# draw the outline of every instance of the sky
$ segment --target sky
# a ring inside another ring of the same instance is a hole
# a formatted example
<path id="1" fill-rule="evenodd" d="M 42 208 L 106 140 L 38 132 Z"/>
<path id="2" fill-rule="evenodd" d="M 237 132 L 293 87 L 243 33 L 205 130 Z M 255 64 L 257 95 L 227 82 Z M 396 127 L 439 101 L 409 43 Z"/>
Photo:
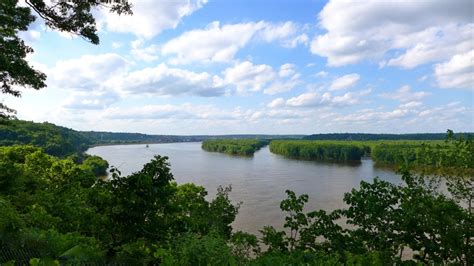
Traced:
<path id="1" fill-rule="evenodd" d="M 39 122 L 47 121 L 78 130 L 86 130 L 188 135 L 201 134 L 304 134 L 341 132 L 400 133 L 445 132 L 448 128 L 458 132 L 474 131 L 474 2 L 462 0 L 369 1 L 255 0 L 232 1 L 228 0 L 133 0 L 133 16 L 120 16 L 108 13 L 105 9 L 94 10 L 100 41 L 100 45 L 94 45 L 79 37 L 47 29 L 39 18 L 27 31 L 19 33 L 35 52 L 27 57 L 29 62 L 47 75 L 47 87 L 39 91 L 24 88 L 22 99 L 1 95 L 0 100 L 18 111 L 17 118 Z"/>

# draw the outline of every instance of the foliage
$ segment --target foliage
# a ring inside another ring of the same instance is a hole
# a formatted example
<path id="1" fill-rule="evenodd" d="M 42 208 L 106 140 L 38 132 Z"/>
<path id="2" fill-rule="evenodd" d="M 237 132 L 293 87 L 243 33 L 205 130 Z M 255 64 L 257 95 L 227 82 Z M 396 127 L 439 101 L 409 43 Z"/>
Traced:
<path id="1" fill-rule="evenodd" d="M 287 190 L 288 198 L 282 201 L 281 209 L 288 213 L 284 227 L 290 230 L 289 236 L 285 231 L 277 232 L 273 227 L 265 227 L 262 231 L 264 244 L 269 245 L 268 251 L 258 261 L 264 260 L 263 264 L 273 261 L 277 264 L 294 260 L 294 256 L 301 256 L 297 263 L 306 263 L 306 257 L 317 256 L 317 254 L 333 254 L 329 257 L 337 263 L 351 264 L 359 259 L 373 265 L 401 263 L 403 251 L 408 247 L 413 250 L 412 261 L 426 263 L 432 262 L 445 264 L 454 262 L 468 265 L 472 258 L 472 244 L 468 241 L 472 234 L 473 216 L 451 199 L 433 190 L 423 177 L 415 176 L 404 170 L 403 175 L 404 185 L 395 185 L 376 178 L 373 183 L 362 182 L 360 188 L 345 194 L 344 201 L 349 207 L 328 213 L 321 211 L 303 213 L 303 205 L 307 199 L 307 195 L 296 196 L 293 192 Z M 336 223 L 342 219 L 352 227 L 344 229 Z"/>
<path id="2" fill-rule="evenodd" d="M 405 134 L 379 134 L 357 133 L 329 133 L 325 134 L 315 134 L 303 137 L 304 140 L 332 140 L 355 141 L 375 141 L 382 140 L 386 141 L 401 140 L 416 140 L 420 141 L 433 140 L 444 140 L 447 136 L 443 133 L 427 133 Z M 457 133 L 458 138 L 461 134 L 463 135 L 470 136 L 474 135 L 473 133 Z"/>
<path id="3" fill-rule="evenodd" d="M 50 123 L 35 123 L 27 121 L 18 120 L 0 120 L 0 146 L 9 146 L 17 144 L 23 144 L 34 145 L 43 148 L 48 154 L 56 156 L 65 156 L 77 153 L 82 153 L 93 142 L 81 133 L 68 128 L 60 127 Z"/>
<path id="4" fill-rule="evenodd" d="M 426 155 L 442 156 L 445 166 L 448 190 L 453 192 L 452 198 L 439 192 L 437 179 L 414 175 L 406 168 L 401 169 L 403 184 L 393 184 L 376 178 L 371 182 L 364 182 L 344 195 L 345 208 L 328 212 L 323 210 L 305 211 L 304 205 L 309 201 L 308 196 L 286 191 L 287 197 L 279 206 L 286 216 L 282 232 L 270 226 L 263 227 L 260 237 L 243 232 L 232 232 L 231 224 L 237 215 L 239 204 L 233 204 L 229 196 L 232 187 L 219 187 L 214 199 L 208 199 L 205 188 L 192 184 L 179 185 L 175 183 L 166 157 L 156 156 L 139 171 L 123 177 L 117 169 L 112 168 L 110 179 L 105 180 L 97 176 L 97 169 L 104 165 L 100 158 L 90 157 L 78 163 L 70 159 L 61 159 L 47 154 L 40 148 L 33 146 L 0 147 L 0 246 L 9 250 L 25 250 L 37 257 L 25 256 L 34 265 L 70 264 L 185 265 L 388 265 L 452 264 L 472 265 L 474 251 L 472 243 L 474 216 L 457 201 L 472 202 L 472 177 L 467 170 L 473 156 L 472 139 L 452 138 L 451 134 L 446 144 L 457 149 L 457 154 L 449 150 L 425 149 Z M 10 257 L 4 256 L 0 249 L 0 263 L 12 263 Z M 459 167 L 449 168 L 455 162 Z"/>
<path id="5" fill-rule="evenodd" d="M 118 1 L 111 5 L 104 4 L 104 1 L 95 0 L 91 1 L 61 1 L 53 2 L 41 0 L 25 0 L 26 6 L 20 6 L 17 0 L 2 0 L 0 3 L 0 49 L 2 52 L 0 55 L 0 81 L 2 93 L 20 97 L 22 93 L 14 86 L 29 87 L 37 90 L 45 87 L 46 74 L 36 70 L 27 62 L 26 58 L 28 54 L 33 52 L 33 49 L 24 42 L 19 36 L 20 31 L 26 31 L 29 25 L 35 21 L 36 17 L 33 13 L 41 17 L 49 28 L 78 35 L 94 44 L 99 44 L 99 38 L 96 32 L 95 20 L 91 12 L 91 8 L 98 7 L 102 7 L 109 8 L 110 11 L 120 14 L 131 14 L 131 5 L 126 1 Z M 11 117 L 15 111 L 0 103 L 0 118 Z"/>
<path id="6" fill-rule="evenodd" d="M 359 161 L 364 153 L 364 150 L 361 145 L 348 142 L 322 141 L 287 140 L 275 140 L 270 143 L 270 151 L 273 153 L 282 155 L 288 157 L 310 160 L 333 161 Z"/>
<path id="7" fill-rule="evenodd" d="M 421 169 L 433 173 L 437 172 L 444 176 L 450 175 L 454 173 L 459 174 L 461 170 L 464 176 L 472 175 L 474 170 L 474 157 L 471 156 L 474 149 L 474 145 L 471 137 L 466 138 L 462 135 L 456 140 L 452 131 L 448 138 L 445 142 L 437 141 L 425 142 L 417 141 L 407 142 L 409 141 L 386 142 L 381 142 L 371 146 L 371 157 L 376 163 L 383 164 L 401 166 L 407 166 Z"/>
<path id="8" fill-rule="evenodd" d="M 202 149 L 207 151 L 224 153 L 232 155 L 239 155 L 250 156 L 254 154 L 258 150 L 264 146 L 266 146 L 269 142 L 268 140 L 250 139 L 221 139 L 217 140 L 206 140 L 202 142 Z"/>
<path id="9" fill-rule="evenodd" d="M 81 165 L 69 159 L 61 159 L 49 155 L 39 148 L 32 146 L 0 147 L 0 168 L 6 171 L 0 171 L 0 208 L 0 246 L 7 246 L 12 250 L 25 248 L 38 254 L 40 264 L 48 258 L 56 260 L 64 259 L 72 263 L 114 261 L 130 262 L 137 258 L 141 261 L 160 262 L 165 260 L 172 261 L 200 261 L 204 258 L 211 262 L 220 261 L 219 256 L 226 260 L 233 257 L 230 246 L 225 245 L 231 236 L 231 224 L 234 220 L 238 210 L 238 205 L 233 205 L 229 198 L 230 187 L 219 189 L 216 197 L 210 201 L 206 199 L 207 192 L 201 187 L 191 184 L 178 185 L 174 182 L 166 157 L 157 156 L 141 170 L 129 176 L 123 176 L 115 169 L 111 169 L 112 175 L 110 180 L 104 180 L 96 176 L 97 164 L 102 165 L 101 159 L 94 157 L 86 158 Z M 180 253 L 165 253 L 166 250 L 177 248 Z M 200 247 L 201 243 L 208 243 L 209 247 Z"/>

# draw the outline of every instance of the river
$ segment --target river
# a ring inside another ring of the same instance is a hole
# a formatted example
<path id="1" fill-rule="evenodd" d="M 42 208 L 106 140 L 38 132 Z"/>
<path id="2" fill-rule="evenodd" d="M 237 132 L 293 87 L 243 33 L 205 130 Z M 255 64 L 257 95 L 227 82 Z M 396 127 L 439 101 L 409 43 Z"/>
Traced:
<path id="1" fill-rule="evenodd" d="M 178 184 L 191 182 L 205 187 L 209 193 L 210 197 L 214 196 L 218 185 L 232 185 L 231 199 L 235 202 L 243 202 L 233 226 L 234 230 L 242 230 L 247 232 L 256 233 L 265 225 L 272 225 L 281 230 L 284 220 L 284 215 L 279 208 L 280 201 L 285 198 L 285 190 L 290 189 L 299 194 L 305 193 L 309 195 L 309 200 L 305 210 L 323 209 L 328 211 L 338 208 L 344 207 L 343 198 L 344 193 L 359 185 L 360 181 L 371 181 L 376 175 L 382 179 L 395 183 L 401 183 L 400 176 L 390 170 L 374 167 L 373 161 L 369 159 L 364 159 L 358 164 L 329 163 L 288 159 L 270 152 L 268 146 L 256 152 L 253 157 L 241 157 L 203 151 L 199 142 L 188 143 L 150 144 L 148 148 L 144 145 L 121 145 L 93 147 L 87 151 L 88 154 L 100 156 L 108 161 L 110 165 L 117 167 L 125 175 L 137 171 L 155 155 L 168 156 L 174 178 Z"/>

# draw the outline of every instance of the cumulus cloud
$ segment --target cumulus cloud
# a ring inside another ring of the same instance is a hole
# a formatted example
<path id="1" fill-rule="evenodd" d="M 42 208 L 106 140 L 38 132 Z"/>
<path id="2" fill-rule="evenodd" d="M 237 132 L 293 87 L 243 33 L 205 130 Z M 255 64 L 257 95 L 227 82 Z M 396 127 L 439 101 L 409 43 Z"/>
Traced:
<path id="1" fill-rule="evenodd" d="M 278 80 L 274 82 L 264 89 L 264 93 L 267 94 L 272 95 L 276 94 L 290 91 L 297 86 L 303 82 L 299 79 L 299 74 L 294 74 L 290 79 L 286 80 Z"/>
<path id="2" fill-rule="evenodd" d="M 403 68 L 410 69 L 422 64 L 430 63 L 448 59 L 453 55 L 458 53 L 462 53 L 472 48 L 472 33 L 474 29 L 474 24 L 461 25 L 453 24 L 450 24 L 438 27 L 430 27 L 425 30 L 404 36 L 400 36 L 395 44 L 398 47 L 407 47 L 406 51 L 397 57 L 391 58 L 386 65 L 393 66 L 398 66 Z"/>
<path id="3" fill-rule="evenodd" d="M 225 93 L 222 80 L 217 76 L 204 72 L 195 72 L 183 69 L 175 68 L 171 68 L 163 63 L 155 67 L 134 71 L 122 76 L 113 78 L 106 83 L 110 88 L 116 88 L 127 94 L 142 94 L 165 95 L 191 95 L 208 97 L 209 96 L 218 96 Z"/>
<path id="4" fill-rule="evenodd" d="M 154 61 L 158 59 L 159 46 L 154 44 L 144 47 L 144 42 L 141 38 L 131 42 L 131 54 L 135 60 L 141 60 L 146 62 L 150 62 Z"/>
<path id="5" fill-rule="evenodd" d="M 359 81 L 360 77 L 358 74 L 352 73 L 354 74 L 350 74 L 342 76 L 338 78 L 333 81 L 330 87 L 330 90 L 337 90 L 346 89 L 352 87 Z"/>
<path id="6" fill-rule="evenodd" d="M 279 70 L 277 73 L 271 66 L 264 64 L 256 65 L 249 61 L 245 61 L 236 64 L 233 66 L 228 68 L 223 71 L 223 77 L 225 85 L 234 86 L 236 89 L 237 93 L 245 95 L 253 92 L 262 91 L 263 89 L 263 93 L 271 95 L 289 91 L 301 83 L 300 74 L 296 72 L 294 64 L 285 64 L 281 65 Z"/>
<path id="7" fill-rule="evenodd" d="M 459 88 L 471 90 L 474 90 L 474 49 L 466 53 L 455 55 L 449 61 L 440 64 L 436 64 L 434 68 L 435 76 L 438 86 L 442 88 Z"/>
<path id="8" fill-rule="evenodd" d="M 264 24 L 264 25 L 261 31 L 257 37 L 262 39 L 267 42 L 272 42 L 278 40 L 283 40 L 293 35 L 298 31 L 298 27 L 294 22 L 288 21 L 287 22 L 276 24 L 267 23 L 265 22 L 260 22 Z"/>
<path id="9" fill-rule="evenodd" d="M 92 110 L 103 109 L 115 102 L 120 98 L 118 94 L 113 91 L 96 91 L 92 92 L 76 92 L 72 93 L 70 97 L 62 104 L 62 107 L 70 109 L 87 110 Z"/>
<path id="10" fill-rule="evenodd" d="M 207 3 L 207 0 L 184 0 L 162 1 L 157 2 L 150 0 L 132 0 L 133 9 L 134 15 L 131 16 L 119 15 L 102 10 L 99 13 L 97 20 L 100 25 L 108 30 L 113 32 L 130 33 L 142 38 L 150 39 L 161 33 L 163 30 L 176 28 L 183 18 L 191 14 L 202 7 Z"/>
<path id="11" fill-rule="evenodd" d="M 299 45 L 307 45 L 309 41 L 309 38 L 307 34 L 303 33 L 303 34 L 296 36 L 296 37 L 285 40 L 281 43 L 283 47 L 288 48 L 294 48 L 298 46 Z"/>
<path id="12" fill-rule="evenodd" d="M 389 99 L 397 100 L 403 102 L 419 101 L 432 94 L 422 91 L 417 92 L 413 92 L 410 86 L 406 85 L 399 88 L 399 89 L 394 92 L 390 92 L 381 94 L 380 96 L 384 98 Z"/>
<path id="13" fill-rule="evenodd" d="M 228 68 L 223 72 L 224 76 L 224 79 L 227 84 L 231 84 L 235 86 L 238 93 L 242 93 L 253 92 L 261 90 L 271 81 L 273 81 L 277 76 L 277 75 L 271 66 L 263 64 L 259 65 L 255 65 L 247 60 L 243 62 L 239 63 L 232 67 Z"/>
<path id="14" fill-rule="evenodd" d="M 162 51 L 163 55 L 172 56 L 171 63 L 176 64 L 181 64 L 195 62 L 228 62 L 232 60 L 238 51 L 249 43 L 253 39 L 266 42 L 281 41 L 283 46 L 288 40 L 293 46 L 293 39 L 291 39 L 298 31 L 298 26 L 294 23 L 289 21 L 284 23 L 274 24 L 263 21 L 221 25 L 219 21 L 214 21 L 205 28 L 188 31 L 173 39 L 164 44 Z M 302 42 L 300 40 L 296 40 L 294 46 Z"/>
<path id="15" fill-rule="evenodd" d="M 280 66 L 280 68 L 279 73 L 278 73 L 280 77 L 287 77 L 291 75 L 295 74 L 295 70 L 296 66 L 293 64 L 287 63 Z"/>
<path id="16" fill-rule="evenodd" d="M 102 82 L 123 72 L 127 69 L 129 62 L 119 55 L 111 53 L 106 54 L 92 55 L 85 55 L 77 59 L 61 60 L 57 61 L 54 67 L 50 68 L 45 71 L 48 76 L 48 85 L 63 89 L 71 89 L 94 90 L 101 86 Z"/>
<path id="17" fill-rule="evenodd" d="M 330 0 L 318 15 L 319 24 L 327 33 L 315 36 L 311 43 L 311 52 L 327 58 L 329 66 L 339 66 L 355 63 L 365 59 L 379 59 L 392 49 L 402 50 L 402 54 L 388 61 L 388 64 L 408 68 L 449 57 L 466 49 L 471 38 L 469 34 L 472 30 L 472 2 L 468 0 L 460 0 L 454 4 L 448 1 L 378 1 L 374 0 L 368 1 L 347 3 L 346 1 Z"/>
<path id="18" fill-rule="evenodd" d="M 347 93 L 341 96 L 332 97 L 331 93 L 327 92 L 322 95 L 316 92 L 307 92 L 291 98 L 286 101 L 286 105 L 292 107 L 309 107 L 332 106 L 343 106 L 352 105 L 358 102 L 358 98 L 357 100 L 352 93 Z"/>
<path id="19" fill-rule="evenodd" d="M 267 105 L 268 107 L 272 108 L 276 108 L 284 106 L 285 102 L 286 101 L 282 98 L 277 98 L 275 99 Z"/>

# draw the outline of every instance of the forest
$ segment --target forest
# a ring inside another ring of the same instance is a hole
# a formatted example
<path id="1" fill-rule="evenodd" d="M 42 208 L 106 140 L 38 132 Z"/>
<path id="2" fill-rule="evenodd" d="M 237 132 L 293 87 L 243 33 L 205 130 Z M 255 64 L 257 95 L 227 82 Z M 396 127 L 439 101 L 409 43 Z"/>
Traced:
<path id="1" fill-rule="evenodd" d="M 224 153 L 232 155 L 236 155 L 249 156 L 253 155 L 256 151 L 265 146 L 269 144 L 269 140 L 257 139 L 224 139 L 220 140 L 206 140 L 202 142 L 202 149 L 211 152 L 217 152 Z"/>
<path id="2" fill-rule="evenodd" d="M 310 160 L 333 161 L 359 161 L 364 154 L 364 147 L 358 143 L 347 142 L 325 141 L 282 140 L 281 140 L 270 142 L 270 151 L 273 153 L 282 155 L 287 157 L 301 159 Z"/>
<path id="3" fill-rule="evenodd" d="M 474 194 L 472 174 L 457 169 L 439 176 L 444 179 L 452 196 L 448 197 L 434 186 L 436 180 L 413 174 L 408 165 L 400 169 L 403 184 L 393 184 L 376 178 L 371 182 L 364 182 L 344 195 L 345 208 L 328 212 L 321 210 L 306 211 L 304 206 L 309 200 L 307 195 L 298 195 L 288 190 L 286 199 L 282 199 L 280 208 L 286 215 L 283 232 L 269 226 L 262 228 L 259 235 L 232 230 L 231 224 L 238 213 L 240 203 L 233 203 L 229 196 L 232 187 L 220 187 L 214 197 L 208 198 L 205 188 L 192 184 L 176 184 L 166 157 L 156 156 L 139 171 L 123 177 L 117 169 L 111 169 L 110 179 L 104 179 L 91 162 L 76 163 L 70 159 L 63 159 L 47 154 L 39 147 L 24 145 L 9 146 L 0 148 L 0 261 L 4 265 L 24 264 L 39 265 L 113 264 L 132 265 L 136 264 L 175 265 L 322 265 L 378 265 L 451 264 L 472 265 L 474 251 L 472 241 L 474 219 L 470 210 Z M 473 140 L 456 138 L 449 134 L 447 142 L 457 148 L 457 153 L 447 152 L 444 157 L 447 163 L 456 161 L 467 169 L 474 155 Z M 341 226 L 341 220 L 351 226 Z"/>

